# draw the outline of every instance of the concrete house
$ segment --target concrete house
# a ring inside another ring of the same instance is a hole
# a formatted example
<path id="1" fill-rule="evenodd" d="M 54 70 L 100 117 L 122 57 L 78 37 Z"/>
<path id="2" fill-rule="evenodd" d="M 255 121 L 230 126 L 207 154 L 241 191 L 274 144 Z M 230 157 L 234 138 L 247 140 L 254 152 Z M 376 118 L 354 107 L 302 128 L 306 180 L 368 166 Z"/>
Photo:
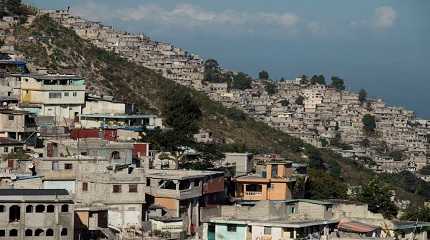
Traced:
<path id="1" fill-rule="evenodd" d="M 228 239 L 247 240 L 272 239 L 277 240 L 302 239 L 306 237 L 323 238 L 328 236 L 334 229 L 338 221 L 333 218 L 332 208 L 333 204 L 329 202 L 306 200 L 292 200 L 288 201 L 274 201 L 244 202 L 240 205 L 232 206 L 221 206 L 219 216 L 215 217 L 210 217 L 204 222 L 202 237 L 206 240 L 219 240 Z"/>
<path id="2" fill-rule="evenodd" d="M 0 109 L 0 137 L 9 138 L 14 139 L 20 141 L 24 141 L 28 140 L 35 134 L 36 130 L 36 125 L 35 118 L 34 114 L 32 114 L 26 111 L 17 110 L 9 109 Z"/>
<path id="3" fill-rule="evenodd" d="M 66 190 L 60 189 L 0 189 L 0 238 L 11 239 L 35 239 L 58 240 L 73 240 L 74 212 L 74 206 L 72 198 Z"/>
<path id="4" fill-rule="evenodd" d="M 261 170 L 256 174 L 252 174 L 238 177 L 234 180 L 236 183 L 236 198 L 246 201 L 253 200 L 251 201 L 272 200 L 287 200 L 292 198 L 292 192 L 296 179 L 292 175 L 293 173 L 292 162 L 280 161 L 273 161 L 266 164 L 266 168 Z"/>
<path id="5" fill-rule="evenodd" d="M 189 234 L 194 233 L 196 229 L 200 224 L 200 207 L 209 204 L 222 202 L 224 199 L 224 172 L 206 171 L 176 170 L 151 170 L 146 173 L 147 185 L 148 189 L 147 194 L 147 201 L 149 205 L 152 204 L 160 206 L 164 209 L 170 217 L 180 217 L 184 219 L 184 228 Z"/>
<path id="6" fill-rule="evenodd" d="M 82 111 L 83 104 L 85 103 L 85 80 L 79 76 L 71 75 L 21 75 L 21 87 L 20 102 L 23 108 L 43 116 L 54 116 L 57 124 L 61 126 L 69 126 L 78 120 L 78 116 Z"/>

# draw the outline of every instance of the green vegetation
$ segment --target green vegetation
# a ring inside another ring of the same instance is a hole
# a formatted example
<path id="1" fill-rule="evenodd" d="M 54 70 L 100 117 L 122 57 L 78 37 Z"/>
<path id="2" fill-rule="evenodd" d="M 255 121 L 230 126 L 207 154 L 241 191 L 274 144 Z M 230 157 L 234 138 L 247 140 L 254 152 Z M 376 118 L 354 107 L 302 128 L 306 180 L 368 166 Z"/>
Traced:
<path id="1" fill-rule="evenodd" d="M 380 213 L 384 215 L 384 217 L 391 218 L 395 217 L 397 214 L 397 208 L 395 204 L 391 200 L 392 196 L 392 189 L 383 182 L 377 178 L 373 178 L 375 179 L 371 179 L 367 185 L 364 185 L 357 195 L 357 199 L 368 204 L 369 210 L 375 213 Z"/>
<path id="2" fill-rule="evenodd" d="M 365 89 L 361 89 L 359 92 L 359 100 L 362 104 L 363 103 L 367 100 L 367 93 Z"/>
<path id="3" fill-rule="evenodd" d="M 430 220 L 430 207 L 425 206 L 420 208 L 414 207 L 416 206 L 412 206 L 408 208 L 407 208 L 405 212 L 402 214 L 401 218 L 402 220 L 411 221 L 422 221 L 429 222 Z"/>
<path id="4" fill-rule="evenodd" d="M 404 157 L 403 151 L 399 150 L 396 150 L 391 152 L 390 151 L 389 156 L 393 158 L 394 161 L 401 161 L 405 158 Z"/>
<path id="5" fill-rule="evenodd" d="M 340 91 L 343 90 L 345 90 L 345 87 L 344 80 L 336 76 L 334 76 L 331 78 L 332 82 L 330 86 L 335 88 L 336 89 Z"/>
<path id="6" fill-rule="evenodd" d="M 287 99 L 284 99 L 280 101 L 281 105 L 285 107 L 285 106 L 289 106 L 290 103 L 289 102 Z"/>
<path id="7" fill-rule="evenodd" d="M 356 162 L 348 159 L 344 159 L 339 155 L 329 150 L 315 148 L 294 137 L 270 127 L 264 123 L 253 120 L 241 111 L 234 108 L 225 108 L 219 103 L 211 101 L 205 94 L 185 87 L 163 78 L 155 72 L 137 64 L 127 61 L 116 54 L 97 48 L 87 41 L 81 39 L 72 31 L 58 25 L 46 16 L 38 16 L 30 27 L 18 26 L 15 32 L 16 42 L 16 49 L 31 59 L 32 63 L 60 72 L 73 70 L 87 79 L 87 88 L 96 93 L 109 94 L 122 101 L 135 103 L 141 112 L 149 112 L 161 115 L 167 121 L 172 125 L 173 131 L 166 131 L 156 130 L 148 133 L 147 137 L 153 144 L 155 148 L 174 149 L 184 144 L 188 144 L 190 134 L 198 127 L 210 130 L 214 137 L 224 139 L 229 144 L 216 146 L 212 145 L 193 145 L 192 141 L 189 145 L 204 153 L 206 161 L 192 168 L 209 166 L 212 159 L 219 158 L 219 151 L 247 151 L 255 153 L 278 153 L 290 160 L 301 162 L 309 162 L 304 155 L 316 163 L 315 166 L 324 166 L 323 170 L 312 168 L 310 172 L 311 180 L 308 195 L 313 198 L 340 198 L 345 196 L 346 190 L 346 184 L 355 185 L 363 185 L 375 174 Z M 181 124 L 173 119 L 174 113 L 170 116 L 168 109 L 175 106 L 183 108 L 171 102 L 176 101 L 188 101 L 193 104 L 184 107 L 181 111 L 190 111 L 190 109 L 200 109 L 201 115 L 190 114 L 184 119 L 192 124 L 187 131 L 183 140 L 173 129 L 180 130 Z M 391 186 L 395 186 L 399 196 L 423 202 L 423 194 L 421 190 L 416 192 L 421 195 L 415 196 L 390 182 Z M 217 64 L 213 61 L 206 64 L 212 71 Z M 38 40 L 35 42 L 29 40 L 30 36 Z M 193 164 L 193 162 L 185 162 L 184 164 Z"/>
<path id="8" fill-rule="evenodd" d="M 299 96 L 296 98 L 295 103 L 298 105 L 304 105 L 304 102 L 305 98 L 304 97 L 300 95 L 301 96 Z"/>
<path id="9" fill-rule="evenodd" d="M 269 95 L 273 95 L 277 93 L 278 89 L 277 90 L 277 86 L 274 82 L 270 81 L 266 81 L 265 85 L 265 89 L 266 91 Z"/>
<path id="10" fill-rule="evenodd" d="M 238 74 L 233 75 L 233 78 L 231 87 L 232 89 L 236 89 L 243 90 L 251 88 L 252 78 L 246 74 L 242 72 L 236 73 Z"/>
<path id="11" fill-rule="evenodd" d="M 322 75 L 313 75 L 311 79 L 310 78 L 310 83 L 313 84 L 319 84 L 324 85 L 326 84 L 325 79 L 326 78 Z"/>
<path id="12" fill-rule="evenodd" d="M 376 123 L 375 116 L 369 114 L 365 114 L 362 119 L 363 127 L 364 131 L 369 134 L 373 133 L 375 131 L 376 127 Z"/>
<path id="13" fill-rule="evenodd" d="M 267 71 L 263 70 L 259 72 L 259 79 L 264 80 L 268 80 L 269 78 L 269 73 Z"/>
<path id="14" fill-rule="evenodd" d="M 305 193 L 305 198 L 318 199 L 345 199 L 347 196 L 347 188 L 345 184 L 339 182 L 337 178 L 330 175 L 324 173 L 324 171 L 311 169 L 309 172 L 310 180 L 306 187 L 307 191 Z"/>
<path id="15" fill-rule="evenodd" d="M 204 66 L 204 80 L 208 82 L 217 83 L 222 83 L 227 82 L 231 80 L 230 75 L 224 74 L 221 73 L 221 70 L 218 63 L 215 59 L 209 59 L 205 61 Z"/>

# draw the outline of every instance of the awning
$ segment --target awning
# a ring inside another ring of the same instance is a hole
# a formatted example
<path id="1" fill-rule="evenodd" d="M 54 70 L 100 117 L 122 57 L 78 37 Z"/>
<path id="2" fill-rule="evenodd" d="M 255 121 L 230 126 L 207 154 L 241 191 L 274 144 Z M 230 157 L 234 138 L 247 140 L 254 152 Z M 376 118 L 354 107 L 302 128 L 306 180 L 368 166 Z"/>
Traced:
<path id="1" fill-rule="evenodd" d="M 350 221 L 346 222 L 347 221 L 341 221 L 338 225 L 338 229 L 341 231 L 351 232 L 358 233 L 368 233 L 376 231 L 379 227 L 363 223 L 354 221 Z"/>

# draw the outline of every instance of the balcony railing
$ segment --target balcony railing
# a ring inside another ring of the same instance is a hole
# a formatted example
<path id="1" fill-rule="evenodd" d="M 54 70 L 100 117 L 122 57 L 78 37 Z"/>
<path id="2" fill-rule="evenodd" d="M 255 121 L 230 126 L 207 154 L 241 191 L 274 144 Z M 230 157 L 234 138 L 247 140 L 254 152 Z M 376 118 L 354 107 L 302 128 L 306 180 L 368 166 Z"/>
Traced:
<path id="1" fill-rule="evenodd" d="M 262 195 L 262 192 L 256 191 L 247 191 L 246 190 L 245 195 L 250 196 L 258 196 Z"/>

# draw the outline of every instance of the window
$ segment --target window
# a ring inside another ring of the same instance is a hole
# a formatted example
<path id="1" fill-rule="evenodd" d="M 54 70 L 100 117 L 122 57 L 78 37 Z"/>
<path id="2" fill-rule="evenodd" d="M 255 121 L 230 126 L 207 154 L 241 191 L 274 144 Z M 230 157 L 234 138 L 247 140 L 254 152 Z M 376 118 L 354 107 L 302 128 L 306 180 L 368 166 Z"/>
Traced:
<path id="1" fill-rule="evenodd" d="M 150 186 L 151 182 L 150 178 L 146 178 L 146 186 Z"/>
<path id="2" fill-rule="evenodd" d="M 264 235 L 271 235 L 271 227 L 264 227 Z"/>
<path id="3" fill-rule="evenodd" d="M 6 231 L 4 230 L 0 230 L 0 237 L 4 237 L 6 235 Z"/>
<path id="4" fill-rule="evenodd" d="M 13 121 L 14 119 L 14 115 L 9 115 L 8 118 L 9 120 Z"/>
<path id="5" fill-rule="evenodd" d="M 51 163 L 52 165 L 52 170 L 54 171 L 58 171 L 59 169 L 59 161 L 56 160 Z"/>
<path id="6" fill-rule="evenodd" d="M 77 96 L 77 92 L 73 92 L 73 96 L 76 97 Z"/>
<path id="7" fill-rule="evenodd" d="M 18 236 L 18 230 L 16 229 L 11 229 L 9 232 L 9 236 L 14 237 Z"/>
<path id="8" fill-rule="evenodd" d="M 45 206 L 43 205 L 37 205 L 35 209 L 36 211 L 36 213 L 41 213 L 45 211 Z"/>
<path id="9" fill-rule="evenodd" d="M 53 213 L 55 210 L 55 206 L 53 205 L 48 205 L 47 208 L 46 207 L 48 213 Z"/>
<path id="10" fill-rule="evenodd" d="M 82 185 L 82 191 L 84 192 L 88 191 L 88 183 L 87 182 L 83 182 Z"/>
<path id="11" fill-rule="evenodd" d="M 49 98 L 61 98 L 61 94 L 62 96 L 61 92 L 49 92 Z"/>
<path id="12" fill-rule="evenodd" d="M 5 206 L 4 205 L 0 205 L 0 212 L 4 212 L 5 210 Z"/>
<path id="13" fill-rule="evenodd" d="M 228 224 L 227 227 L 227 231 L 230 232 L 236 232 L 237 225 L 236 227 L 236 225 Z"/>
<path id="14" fill-rule="evenodd" d="M 4 147 L 4 151 L 5 153 L 9 152 L 9 151 L 8 147 Z"/>
<path id="15" fill-rule="evenodd" d="M 73 169 L 73 165 L 70 163 L 66 163 L 64 166 L 65 169 L 68 170 L 72 170 Z"/>
<path id="16" fill-rule="evenodd" d="M 67 97 L 69 96 L 69 92 L 64 92 L 64 96 Z"/>
<path id="17" fill-rule="evenodd" d="M 61 212 L 68 212 L 69 210 L 69 205 L 65 204 L 61 206 Z"/>
<path id="18" fill-rule="evenodd" d="M 54 236 L 54 232 L 53 229 L 47 229 L 46 232 L 45 236 L 46 235 L 47 236 Z"/>
<path id="19" fill-rule="evenodd" d="M 112 159 L 120 159 L 120 153 L 117 151 L 113 151 L 112 154 Z"/>
<path id="20" fill-rule="evenodd" d="M 130 193 L 134 193 L 138 192 L 138 188 L 137 184 L 129 184 L 129 191 Z"/>
<path id="21" fill-rule="evenodd" d="M 42 235 L 44 231 L 41 229 L 36 229 L 35 234 L 35 236 L 41 236 Z"/>
<path id="22" fill-rule="evenodd" d="M 113 185 L 113 193 L 121 193 L 121 185 Z"/>
<path id="23" fill-rule="evenodd" d="M 30 229 L 26 229 L 25 232 L 25 236 L 32 236 L 33 235 L 33 231 Z"/>
<path id="24" fill-rule="evenodd" d="M 274 178 L 279 177 L 278 174 L 278 165 L 272 165 L 271 168 L 271 177 Z"/>
<path id="25" fill-rule="evenodd" d="M 27 207 L 26 205 L 26 213 L 32 213 L 33 211 L 33 206 L 32 205 L 28 205 Z"/>
<path id="26" fill-rule="evenodd" d="M 250 185 L 246 185 L 246 191 L 257 192 L 262 192 L 262 186 L 257 184 L 248 184 Z"/>
<path id="27" fill-rule="evenodd" d="M 20 214 L 21 216 L 20 207 L 18 205 L 14 205 L 9 208 L 9 222 L 16 222 L 20 221 Z"/>
<path id="28" fill-rule="evenodd" d="M 198 179 L 195 179 L 194 182 L 194 186 L 197 186 L 195 187 L 199 186 L 200 182 Z"/>
<path id="29" fill-rule="evenodd" d="M 61 232 L 61 236 L 67 236 L 67 228 L 62 228 Z"/>
<path id="30" fill-rule="evenodd" d="M 216 233 L 215 232 L 215 224 L 209 224 L 208 227 L 208 232 Z"/>

